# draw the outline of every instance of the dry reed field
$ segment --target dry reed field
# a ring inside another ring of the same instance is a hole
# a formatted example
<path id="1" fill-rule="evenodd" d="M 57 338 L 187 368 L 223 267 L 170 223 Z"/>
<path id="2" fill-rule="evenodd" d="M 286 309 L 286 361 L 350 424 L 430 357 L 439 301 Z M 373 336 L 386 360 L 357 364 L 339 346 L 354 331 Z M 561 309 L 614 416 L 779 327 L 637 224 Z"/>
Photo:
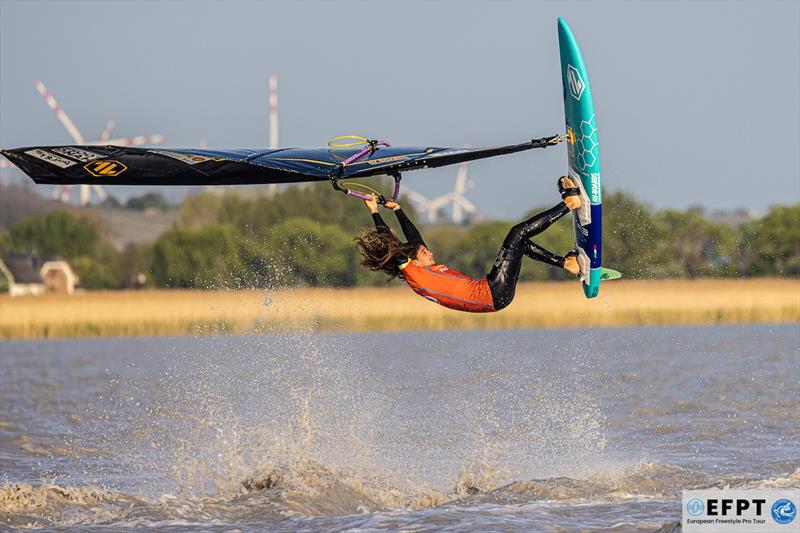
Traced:
<path id="1" fill-rule="evenodd" d="M 641 325 L 771 322 L 800 322 L 800 280 L 758 279 L 754 280 L 703 280 L 617 281 L 604 284 L 598 299 L 586 300 L 575 282 L 520 284 L 513 305 L 498 313 L 477 315 L 447 310 L 421 298 L 403 286 L 382 288 L 207 291 L 160 290 L 116 292 L 91 292 L 69 296 L 52 295 L 12 298 L 0 295 L 0 339 L 17 339 L 116 336 L 144 336 L 219 333 L 264 333 L 291 330 L 331 331 L 376 331 L 505 328 L 588 327 Z"/>

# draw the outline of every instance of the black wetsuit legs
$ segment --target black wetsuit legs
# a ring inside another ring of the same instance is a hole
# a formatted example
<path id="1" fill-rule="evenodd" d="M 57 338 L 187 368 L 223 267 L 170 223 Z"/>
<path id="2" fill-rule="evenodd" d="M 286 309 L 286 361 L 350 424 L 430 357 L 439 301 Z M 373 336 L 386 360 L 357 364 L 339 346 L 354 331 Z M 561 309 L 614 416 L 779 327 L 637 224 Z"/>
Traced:
<path id="1" fill-rule="evenodd" d="M 527 241 L 525 250 L 525 254 L 532 259 L 542 262 L 546 264 L 560 268 L 563 268 L 565 263 L 565 256 L 560 256 L 546 249 L 531 241 Z"/>
<path id="2" fill-rule="evenodd" d="M 556 206 L 512 227 L 504 241 L 499 251 L 493 267 L 487 278 L 492 296 L 495 310 L 503 309 L 510 304 L 514 296 L 523 256 L 527 254 L 534 258 L 557 266 L 558 256 L 527 240 L 544 231 L 551 225 L 570 211 L 562 201 Z M 563 266 L 563 258 L 561 258 L 561 266 Z"/>

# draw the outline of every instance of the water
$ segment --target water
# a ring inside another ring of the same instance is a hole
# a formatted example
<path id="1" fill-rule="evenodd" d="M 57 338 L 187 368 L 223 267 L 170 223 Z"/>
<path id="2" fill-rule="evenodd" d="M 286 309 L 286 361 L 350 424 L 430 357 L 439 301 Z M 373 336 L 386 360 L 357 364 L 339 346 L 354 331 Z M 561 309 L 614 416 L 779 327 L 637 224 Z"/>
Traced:
<path id="1" fill-rule="evenodd" d="M 125 531 L 148 525 L 163 531 L 328 531 L 332 530 L 481 531 L 550 530 L 679 531 L 681 489 L 713 487 L 800 487 L 800 325 L 729 326 L 371 334 L 302 334 L 228 337 L 2 342 L 0 364 L 3 402 L 0 423 L 0 528 L 33 527 L 48 530 Z"/>

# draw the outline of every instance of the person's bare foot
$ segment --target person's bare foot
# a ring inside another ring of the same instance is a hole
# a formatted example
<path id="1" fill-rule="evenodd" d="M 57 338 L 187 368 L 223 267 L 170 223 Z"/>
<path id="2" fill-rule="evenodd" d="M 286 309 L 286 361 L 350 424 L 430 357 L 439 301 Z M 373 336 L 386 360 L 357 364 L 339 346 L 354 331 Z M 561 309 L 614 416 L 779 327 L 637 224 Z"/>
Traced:
<path id="1" fill-rule="evenodd" d="M 577 259 L 577 255 L 570 255 L 568 254 L 565 258 L 564 264 L 563 268 L 569 272 L 574 275 L 578 275 L 580 273 L 580 269 L 579 264 Z"/>
<path id="2" fill-rule="evenodd" d="M 578 194 L 565 196 L 563 198 L 565 205 L 571 210 L 579 209 L 582 205 L 582 201 L 579 192 Z M 573 188 L 577 188 L 576 183 L 569 177 L 565 176 L 559 179 L 560 190 L 564 190 Z"/>

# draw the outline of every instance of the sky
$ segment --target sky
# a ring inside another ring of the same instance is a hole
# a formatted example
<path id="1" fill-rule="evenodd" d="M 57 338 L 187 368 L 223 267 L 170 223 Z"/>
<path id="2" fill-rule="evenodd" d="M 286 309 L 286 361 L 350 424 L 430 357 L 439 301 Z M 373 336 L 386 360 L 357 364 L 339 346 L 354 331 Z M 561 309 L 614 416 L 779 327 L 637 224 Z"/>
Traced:
<path id="1" fill-rule="evenodd" d="M 605 191 L 624 190 L 660 209 L 702 205 L 713 210 L 743 207 L 759 213 L 772 204 L 800 202 L 800 2 L 322 2 L 26 2 L 0 0 L 0 147 L 73 143 L 34 87 L 33 79 L 42 79 L 87 139 L 98 138 L 109 117 L 116 121 L 115 137 L 164 132 L 169 147 L 193 147 L 206 140 L 210 148 L 267 147 L 268 77 L 272 71 L 279 77 L 281 146 L 323 146 L 333 136 L 350 133 L 388 140 L 394 145 L 477 146 L 515 143 L 564 132 L 556 21 L 562 15 L 570 25 L 582 49 L 595 99 Z M 513 219 L 533 208 L 558 202 L 554 180 L 567 169 L 564 145 L 471 163 L 470 176 L 476 187 L 467 194 L 488 217 Z M 437 195 L 453 189 L 456 168 L 408 172 L 403 181 L 422 194 Z M 3 181 L 21 180 L 19 171 L 3 169 Z M 108 188 L 122 198 L 142 189 Z M 175 187 L 161 190 L 174 200 L 186 191 Z"/>

